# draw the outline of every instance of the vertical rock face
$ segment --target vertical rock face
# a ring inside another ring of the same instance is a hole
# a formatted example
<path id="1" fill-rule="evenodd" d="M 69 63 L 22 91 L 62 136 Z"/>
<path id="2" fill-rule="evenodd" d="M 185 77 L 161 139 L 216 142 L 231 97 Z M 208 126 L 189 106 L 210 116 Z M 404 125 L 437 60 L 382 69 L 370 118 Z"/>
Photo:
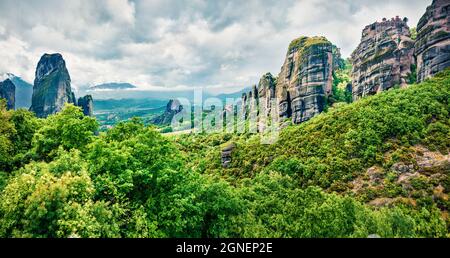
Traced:
<path id="1" fill-rule="evenodd" d="M 31 105 L 31 101 L 33 89 L 32 85 L 26 82 L 19 77 L 11 73 L 6 73 L 2 75 L 0 75 L 0 80 L 5 81 L 3 80 L 9 79 L 15 86 L 15 107 L 16 109 L 20 108 L 24 108 L 29 109 Z"/>
<path id="2" fill-rule="evenodd" d="M 450 66 L 450 1 L 446 0 L 433 0 L 432 4 L 428 6 L 425 13 L 418 22 L 417 29 L 417 37 L 415 45 L 415 54 L 417 61 L 417 81 L 419 82 L 441 71 Z"/>
<path id="3" fill-rule="evenodd" d="M 41 58 L 37 66 L 33 90 L 32 103 L 30 110 L 34 112 L 37 117 L 46 117 L 51 114 L 58 112 L 62 109 L 65 103 L 76 103 L 75 96 L 71 89 L 71 81 L 65 62 L 60 54 L 44 54 Z"/>
<path id="4" fill-rule="evenodd" d="M 221 157 L 222 167 L 225 168 L 229 167 L 230 163 L 231 163 L 232 153 L 236 146 L 234 143 L 232 143 L 226 146 L 226 147 L 222 149 Z"/>
<path id="5" fill-rule="evenodd" d="M 248 100 L 250 114 L 252 114 L 257 115 L 258 113 L 259 98 L 258 93 L 258 89 L 256 85 L 254 85 L 253 84 L 252 89 L 249 95 Z"/>
<path id="6" fill-rule="evenodd" d="M 241 119 L 245 120 L 247 117 L 247 104 L 248 106 L 247 99 L 247 95 L 246 93 L 242 93 L 241 101 L 241 105 L 242 115 Z"/>
<path id="7" fill-rule="evenodd" d="M 407 79 L 411 72 L 411 66 L 414 62 L 413 54 L 414 50 L 414 42 L 411 38 L 410 31 L 407 22 L 407 18 L 401 19 L 398 16 L 389 20 L 383 19 L 383 22 L 376 22 L 365 27 L 362 33 L 361 41 L 356 50 L 352 53 L 351 57 L 353 65 L 352 75 L 353 99 L 356 100 L 367 95 L 372 95 L 397 85 L 404 87 L 408 83 Z"/>
<path id="8" fill-rule="evenodd" d="M 6 79 L 5 81 L 1 82 L 0 83 L 0 98 L 6 99 L 7 103 L 7 109 L 9 110 L 13 110 L 15 107 L 15 86 L 10 79 Z"/>
<path id="9" fill-rule="evenodd" d="M 266 74 L 262 76 L 259 82 L 258 87 L 258 93 L 260 104 L 260 105 L 264 105 L 265 109 L 265 115 L 267 116 L 270 114 L 271 110 L 271 100 L 275 98 L 275 94 L 276 82 L 275 78 L 273 77 L 271 73 L 266 73 Z"/>
<path id="10" fill-rule="evenodd" d="M 293 123 L 300 123 L 309 119 L 321 112 L 324 108 L 326 95 L 331 94 L 332 87 L 333 55 L 333 46 L 325 37 L 301 37 L 291 42 L 287 54 L 286 59 L 279 74 L 276 87 L 276 93 L 279 103 L 279 113 L 280 117 L 285 118 L 292 116 Z"/>
<path id="11" fill-rule="evenodd" d="M 261 104 L 265 107 L 266 117 L 275 111 L 270 109 L 270 104 L 273 99 L 277 99 L 278 111 L 278 116 L 282 119 L 292 118 L 293 123 L 300 123 L 308 120 L 323 111 L 327 97 L 332 94 L 332 90 L 333 70 L 341 68 L 346 65 L 340 55 L 340 50 L 324 37 L 301 37 L 293 40 L 289 46 L 285 61 L 277 78 L 275 78 L 269 73 L 262 76 L 257 87 L 254 86 L 250 92 L 242 95 L 242 107 L 251 107 L 251 100 L 258 100 L 259 111 L 263 110 Z"/>
<path id="12" fill-rule="evenodd" d="M 84 115 L 89 116 L 93 116 L 93 99 L 91 95 L 87 95 L 83 97 L 81 97 L 79 98 L 77 104 L 78 106 L 82 108 Z"/>

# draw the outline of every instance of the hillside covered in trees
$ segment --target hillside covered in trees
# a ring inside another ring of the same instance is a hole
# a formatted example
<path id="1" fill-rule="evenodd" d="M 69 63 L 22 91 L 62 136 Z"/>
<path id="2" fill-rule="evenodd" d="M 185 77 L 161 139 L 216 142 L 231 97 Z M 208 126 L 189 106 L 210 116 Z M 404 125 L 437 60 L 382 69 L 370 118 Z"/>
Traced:
<path id="1" fill-rule="evenodd" d="M 138 119 L 122 122 L 105 132 L 98 132 L 98 124 L 95 118 L 83 115 L 82 108 L 67 103 L 62 111 L 44 118 L 37 118 L 30 112 L 23 109 L 7 110 L 5 100 L 0 103 L 0 237 L 367 237 L 374 234 L 383 237 L 448 237 L 450 222 L 448 215 L 450 183 L 449 178 L 450 118 L 450 70 L 418 84 L 402 89 L 392 89 L 350 104 L 335 105 L 306 122 L 284 128 L 275 144 L 261 145 L 258 134 L 194 134 L 170 136 L 160 134 L 153 126 L 146 126 Z M 230 166 L 223 168 L 220 157 L 222 148 L 233 143 Z"/>

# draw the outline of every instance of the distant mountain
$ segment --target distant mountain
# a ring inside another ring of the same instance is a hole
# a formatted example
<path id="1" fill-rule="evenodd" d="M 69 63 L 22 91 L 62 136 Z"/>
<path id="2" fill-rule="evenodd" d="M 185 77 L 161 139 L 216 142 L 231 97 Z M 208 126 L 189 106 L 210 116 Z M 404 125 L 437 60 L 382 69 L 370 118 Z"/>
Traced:
<path id="1" fill-rule="evenodd" d="M 15 100 L 15 107 L 16 109 L 20 108 L 24 108 L 27 109 L 31 106 L 31 102 L 33 89 L 33 85 L 25 81 L 19 77 L 11 73 L 5 73 L 7 74 L 0 75 L 0 81 L 3 81 L 7 79 L 10 79 L 16 87 Z"/>
<path id="2" fill-rule="evenodd" d="M 138 89 L 135 85 L 128 83 L 106 83 L 86 88 L 80 89 L 79 94 L 91 94 L 95 100 L 104 99 L 104 100 L 115 99 L 142 99 L 165 100 L 166 104 L 170 99 L 185 98 L 191 101 L 194 99 L 194 90 L 152 90 Z M 216 97 L 225 101 L 226 98 L 241 98 L 242 93 L 249 91 L 251 87 L 247 87 L 237 92 L 224 94 L 215 95 L 205 90 L 202 93 L 203 100 L 210 97 Z M 134 90 L 127 90 L 132 89 Z"/>
<path id="3" fill-rule="evenodd" d="M 165 106 L 167 102 L 166 100 L 150 99 L 94 99 L 95 110 L 100 112 L 105 111 L 123 110 L 136 109 L 146 109 L 159 108 Z"/>
<path id="4" fill-rule="evenodd" d="M 90 88 L 88 89 L 81 89 L 79 94 L 83 93 L 86 94 L 91 94 L 95 100 L 104 99 L 148 99 L 152 99 L 165 100 L 166 104 L 168 100 L 176 98 L 186 98 L 192 100 L 194 96 L 194 90 L 172 91 L 144 90 L 139 90 L 135 89 L 131 90 L 123 89 L 105 89 L 99 90 Z M 202 97 L 206 97 L 206 93 L 205 92 Z"/>
<path id="5" fill-rule="evenodd" d="M 147 124 L 156 116 L 160 115 L 164 112 L 167 100 L 148 99 L 94 99 L 95 110 L 94 114 L 101 126 L 101 130 L 114 125 L 119 122 L 127 120 L 133 117 L 139 117 Z"/>
<path id="6" fill-rule="evenodd" d="M 218 98 L 224 101 L 228 98 L 234 98 L 232 99 L 241 98 L 243 93 L 246 93 L 250 91 L 251 89 L 251 87 L 247 87 L 237 92 L 224 94 L 220 94 L 215 96 L 214 97 Z"/>
<path id="7" fill-rule="evenodd" d="M 103 89 L 109 89 L 113 90 L 118 89 L 130 89 L 137 88 L 136 86 L 129 83 L 118 83 L 112 82 L 114 83 L 106 83 L 97 85 L 90 87 L 90 90 Z"/>

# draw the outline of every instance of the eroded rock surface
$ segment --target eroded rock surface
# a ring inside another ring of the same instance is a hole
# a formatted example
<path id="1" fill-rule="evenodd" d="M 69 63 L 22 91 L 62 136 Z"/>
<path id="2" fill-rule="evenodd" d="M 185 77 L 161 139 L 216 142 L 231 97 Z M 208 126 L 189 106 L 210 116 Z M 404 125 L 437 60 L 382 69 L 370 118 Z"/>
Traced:
<path id="1" fill-rule="evenodd" d="M 4 80 L 6 81 L 0 82 L 0 98 L 6 99 L 6 106 L 8 110 L 12 110 L 15 109 L 15 93 L 16 89 L 14 83 L 9 79 Z"/>
<path id="2" fill-rule="evenodd" d="M 362 33 L 361 42 L 351 56 L 353 65 L 352 74 L 353 99 L 355 100 L 368 95 L 372 95 L 391 88 L 397 85 L 404 87 L 407 85 L 411 70 L 414 60 L 413 56 L 414 50 L 414 42 L 411 38 L 410 30 L 407 24 L 407 18 L 401 19 L 398 16 L 389 20 L 385 19 L 381 22 L 376 22 L 365 27 Z"/>
<path id="3" fill-rule="evenodd" d="M 291 116 L 294 123 L 300 123 L 308 120 L 324 110 L 326 96 L 331 94 L 332 86 L 333 56 L 333 46 L 325 37 L 301 37 L 292 41 L 289 46 L 284 64 L 278 77 L 276 88 L 276 93 L 279 103 L 279 115 L 283 118 Z"/>
<path id="4" fill-rule="evenodd" d="M 77 104 L 82 110 L 85 116 L 93 116 L 93 99 L 91 95 L 86 95 L 86 96 L 79 98 Z"/>
<path id="5" fill-rule="evenodd" d="M 450 66 L 450 1 L 446 0 L 433 0 L 432 4 L 428 6 L 425 13 L 418 22 L 417 29 L 417 38 L 415 44 L 415 54 L 417 61 L 417 81 L 419 82 L 441 71 Z"/>
<path id="6" fill-rule="evenodd" d="M 268 117 L 271 112 L 271 101 L 275 98 L 276 80 L 271 73 L 266 73 L 266 74 L 262 76 L 258 84 L 258 94 L 260 103 L 259 103 L 262 107 L 263 105 L 264 115 Z"/>
<path id="7" fill-rule="evenodd" d="M 71 79 L 64 60 L 60 54 L 44 54 L 41 58 L 37 66 L 33 90 L 32 103 L 30 108 L 37 116 L 42 118 L 60 111 L 63 107 L 65 103 L 72 103 L 76 104 L 75 96 L 71 88 Z"/>
<path id="8" fill-rule="evenodd" d="M 183 107 L 179 101 L 175 99 L 176 100 L 172 99 L 167 103 L 166 108 L 164 113 L 156 117 L 150 121 L 154 124 L 161 125 L 170 125 L 174 116 L 183 110 Z"/>

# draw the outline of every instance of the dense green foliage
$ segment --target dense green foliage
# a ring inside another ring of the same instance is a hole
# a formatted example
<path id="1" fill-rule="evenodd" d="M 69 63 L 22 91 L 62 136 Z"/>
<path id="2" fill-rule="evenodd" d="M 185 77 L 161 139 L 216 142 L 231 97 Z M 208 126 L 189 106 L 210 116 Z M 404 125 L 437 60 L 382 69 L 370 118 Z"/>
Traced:
<path id="1" fill-rule="evenodd" d="M 351 72 L 352 66 L 350 60 L 346 59 L 343 64 L 343 67 L 333 71 L 333 75 L 332 93 L 329 97 L 327 101 L 328 105 L 332 105 L 335 103 L 339 102 L 352 103 L 351 76 Z"/>
<path id="2" fill-rule="evenodd" d="M 365 202 L 388 200 L 395 204 L 411 206 L 415 209 L 441 209 L 445 218 L 449 203 L 447 194 L 450 190 L 449 180 L 450 164 L 444 162 L 434 167 L 424 167 L 416 161 L 422 154 L 418 147 L 422 146 L 429 151 L 437 151 L 444 155 L 449 154 L 450 142 L 450 70 L 418 85 L 413 85 L 405 89 L 396 89 L 363 99 L 355 103 L 338 105 L 302 124 L 289 126 L 281 131 L 278 141 L 271 145 L 262 144 L 260 135 L 243 134 L 238 136 L 227 134 L 203 135 L 180 135 L 177 140 L 181 150 L 189 155 L 190 166 L 201 173 L 210 174 L 219 174 L 233 184 L 240 179 L 252 178 L 261 173 L 277 172 L 290 177 L 295 180 L 296 185 L 302 189 L 311 186 L 319 186 L 329 192 L 335 192 L 351 196 L 360 201 Z M 218 158 L 224 145 L 232 142 L 237 146 L 232 154 L 230 167 L 222 168 Z M 409 166 L 413 168 L 410 173 L 421 172 L 419 177 L 411 179 L 411 183 L 404 183 L 400 172 L 395 169 L 399 166 Z M 372 183 L 366 170 L 371 167 L 381 170 L 381 183 Z M 356 188 L 361 183 L 361 189 Z"/>
<path id="3" fill-rule="evenodd" d="M 60 113 L 39 120 L 26 110 L 7 111 L 3 100 L 0 105 L 0 237 L 366 237 L 371 234 L 387 237 L 448 237 L 448 220 L 445 215 L 449 206 L 447 195 L 450 185 L 448 177 L 449 167 L 438 167 L 411 180 L 411 189 L 402 187 L 398 182 L 399 174 L 390 168 L 399 162 L 414 162 L 413 147 L 419 144 L 431 150 L 447 154 L 450 147 L 450 72 L 446 72 L 429 81 L 403 89 L 392 90 L 354 103 L 330 107 L 328 111 L 300 125 L 293 125 L 283 129 L 277 142 L 271 145 L 261 145 L 259 135 L 245 134 L 237 135 L 221 133 L 211 134 L 164 136 L 151 126 L 147 126 L 139 119 L 122 122 L 105 132 L 98 132 L 99 125 L 94 118 L 83 116 L 79 108 L 69 104 Z M 352 191 L 356 179 L 365 180 L 367 167 L 376 165 L 384 172 L 380 188 L 370 185 L 359 191 Z M 230 167 L 222 169 L 220 155 L 221 148 L 232 142 L 236 144 Z M 402 200 L 385 205 L 367 204 L 379 197 L 402 197 Z"/>

